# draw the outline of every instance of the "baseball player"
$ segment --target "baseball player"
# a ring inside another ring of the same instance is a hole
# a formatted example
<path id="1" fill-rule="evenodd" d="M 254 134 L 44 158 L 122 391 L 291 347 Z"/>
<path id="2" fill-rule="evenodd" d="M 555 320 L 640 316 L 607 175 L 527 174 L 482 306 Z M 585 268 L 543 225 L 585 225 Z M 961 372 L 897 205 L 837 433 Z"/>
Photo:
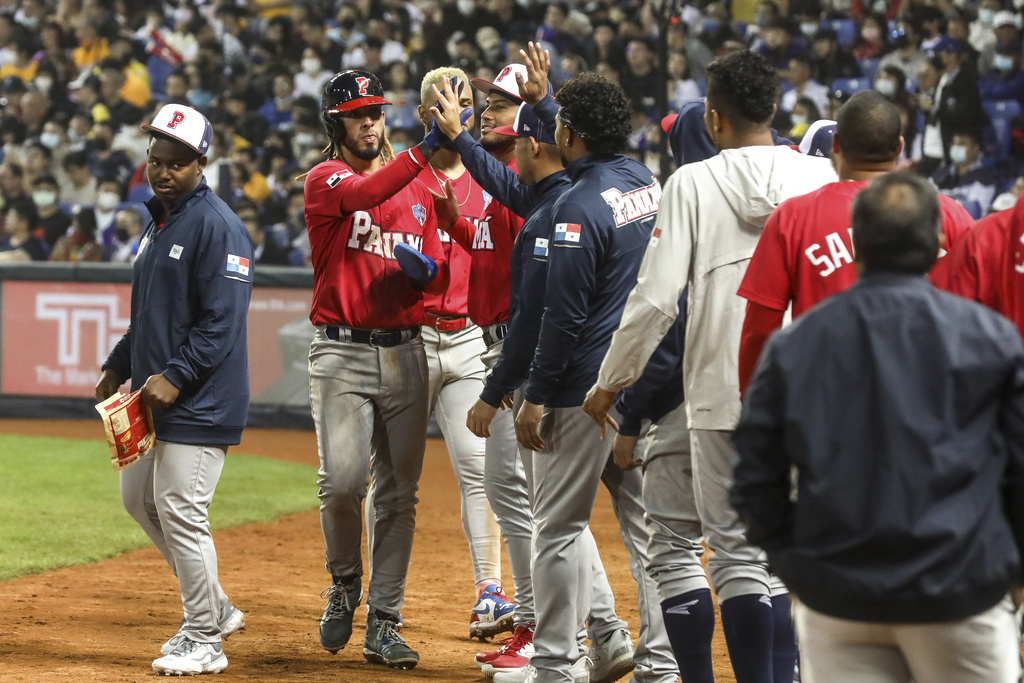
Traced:
<path id="1" fill-rule="evenodd" d="M 739 519 L 728 501 L 732 456 L 729 438 L 740 412 L 736 366 L 743 312 L 735 293 L 769 213 L 784 199 L 808 192 L 836 177 L 827 160 L 803 155 L 787 146 L 774 146 L 770 126 L 780 85 L 774 70 L 758 55 L 743 50 L 718 59 L 709 66 L 705 121 L 720 153 L 705 161 L 684 166 L 670 177 L 637 281 L 584 408 L 605 431 L 616 393 L 640 377 L 654 349 L 677 318 L 680 293 L 689 286 L 683 375 L 698 509 L 708 545 L 714 552 L 708 563 L 708 573 L 719 599 L 723 628 L 738 683 L 772 682 L 775 657 L 788 658 L 788 671 L 793 671 L 793 642 L 774 642 L 775 608 L 788 613 L 788 599 L 776 594 L 785 589 L 770 578 L 762 551 L 746 542 Z"/>
<path id="2" fill-rule="evenodd" d="M 210 190 L 203 176 L 213 132 L 209 121 L 193 108 L 171 104 L 161 108 L 153 122 L 141 127 L 151 135 L 147 156 L 147 176 L 155 197 L 146 203 L 153 219 L 143 232 L 133 273 L 130 327 L 106 359 L 95 391 L 97 400 L 107 399 L 128 379 L 153 411 L 157 443 L 141 461 L 119 473 L 123 505 L 156 545 L 179 580 L 184 616 L 178 633 L 160 648 L 163 656 L 152 662 L 155 673 L 186 675 L 223 672 L 229 664 L 220 642 L 245 626 L 244 614 L 230 604 L 218 580 L 216 552 L 207 517 L 229 445 L 238 444 L 247 418 L 249 399 L 246 330 L 246 317 L 251 294 L 253 252 L 246 228 L 228 206 Z"/>
<path id="3" fill-rule="evenodd" d="M 375 74 L 352 69 L 333 76 L 324 87 L 321 116 L 329 141 L 326 160 L 314 167 L 304 179 L 305 217 L 309 233 L 315 282 L 310 319 L 316 328 L 309 359 L 311 407 L 318 439 L 320 518 L 326 549 L 326 567 L 333 579 L 319 629 L 320 644 L 333 654 L 345 647 L 351 635 L 354 610 L 361 600 L 361 505 L 372 473 L 375 489 L 371 553 L 373 564 L 367 599 L 368 613 L 363 653 L 368 661 L 406 670 L 415 666 L 419 658 L 397 632 L 415 524 L 416 491 L 424 454 L 428 412 L 428 379 L 419 327 L 424 319 L 423 291 L 442 291 L 447 281 L 430 192 L 415 180 L 442 138 L 436 129 L 417 146 L 395 156 L 384 134 L 383 89 Z M 406 274 L 398 261 L 410 258 L 423 269 L 414 278 Z"/>
<path id="4" fill-rule="evenodd" d="M 554 230 L 549 245 L 544 313 L 523 403 L 515 420 L 519 443 L 533 451 L 534 573 L 537 619 L 533 655 L 526 681 L 560 681 L 581 673 L 576 631 L 590 611 L 592 576 L 583 570 L 592 552 L 584 539 L 597 488 L 610 458 L 610 449 L 592 438 L 579 407 L 621 312 L 625 291 L 639 264 L 639 248 L 648 239 L 660 196 L 660 187 L 647 168 L 618 154 L 629 134 L 629 105 L 620 89 L 597 76 L 586 74 L 570 80 L 558 93 L 559 110 L 555 138 L 573 185 L 553 207 Z M 638 585 L 643 592 L 646 588 L 641 567 Z M 641 523 L 638 534 L 643 540 L 646 534 Z M 645 599 L 640 611 L 649 611 Z"/>
<path id="5" fill-rule="evenodd" d="M 512 629 L 515 605 L 506 599 L 501 585 L 500 534 L 484 487 L 485 441 L 468 430 L 462 418 L 479 391 L 485 371 L 481 358 L 486 349 L 482 328 L 469 316 L 472 301 L 475 320 L 488 325 L 497 323 L 503 307 L 502 294 L 477 283 L 471 288 L 472 254 L 450 238 L 449 232 L 438 230 L 440 241 L 450 268 L 450 280 L 446 291 L 425 297 L 426 325 L 423 332 L 429 375 L 429 406 L 441 429 L 462 495 L 462 520 L 474 569 L 476 601 L 470 616 L 470 637 L 486 638 Z M 520 221 L 504 207 L 495 203 L 466 170 L 448 138 L 419 175 L 419 181 L 436 194 L 450 187 L 464 217 L 479 229 L 475 237 L 481 247 L 493 246 L 493 238 L 511 240 Z M 471 110 L 473 102 L 463 70 L 444 66 L 426 74 L 421 84 L 420 116 L 426 128 L 436 127 L 428 108 L 436 102 L 432 86 L 454 78 L 462 111 Z M 507 163 L 511 156 L 508 150 L 500 150 L 501 160 Z M 471 130 L 475 119 L 471 117 L 460 126 Z"/>
<path id="6" fill-rule="evenodd" d="M 443 117 L 444 109 L 438 110 L 437 124 L 453 141 L 449 146 L 458 154 L 460 167 L 475 163 L 478 172 L 463 173 L 462 179 L 480 188 L 485 200 L 483 216 L 476 217 L 464 215 L 468 202 L 459 205 L 461 194 L 448 178 L 439 192 L 449 201 L 434 204 L 444 208 L 446 214 L 437 216 L 443 234 L 449 235 L 470 256 L 469 283 L 467 307 L 470 320 L 482 330 L 485 349 L 481 359 L 486 370 L 490 370 L 500 354 L 508 325 L 509 305 L 510 255 L 524 219 L 509 209 L 512 205 L 507 196 L 515 184 L 489 182 L 491 177 L 478 171 L 490 163 L 515 178 L 515 158 L 507 159 L 507 137 L 495 133 L 495 124 L 505 125 L 515 118 L 516 108 L 509 106 L 512 101 L 521 102 L 514 73 L 526 73 L 523 65 L 511 65 L 502 70 L 494 83 L 479 79 L 473 79 L 473 87 L 489 90 L 485 113 L 488 130 L 477 143 L 463 127 L 457 126 L 455 115 L 464 103 L 459 102 L 445 80 L 433 85 L 432 101 L 451 97 L 450 117 Z M 509 621 L 513 629 L 521 630 L 534 622 L 530 561 L 532 530 L 526 479 L 514 433 L 510 411 L 506 411 L 487 431 L 471 430 L 477 437 L 486 437 L 483 467 L 483 479 L 486 495 L 504 537 L 515 586 L 517 603 L 514 612 L 506 612 L 503 605 L 498 605 L 497 617 Z M 498 630 L 487 623 L 499 621 L 487 613 L 490 601 L 487 597 L 474 611 L 470 635 L 485 635 Z M 466 161 L 462 160 L 464 149 L 469 151 Z"/>
<path id="7" fill-rule="evenodd" d="M 784 314 L 791 303 L 793 317 L 798 316 L 820 301 L 853 285 L 857 276 L 849 228 L 850 206 L 856 194 L 874 178 L 896 169 L 902 145 L 900 114 L 891 102 L 871 89 L 854 94 L 840 112 L 832 144 L 832 156 L 840 180 L 811 193 L 783 202 L 767 221 L 738 292 L 748 303 L 742 330 L 739 357 L 740 389 L 744 391 L 769 334 L 782 325 Z M 954 199 L 939 195 L 946 250 L 952 249 L 975 223 L 970 215 Z M 949 258 L 940 258 L 933 270 L 933 279 L 945 281 Z"/>

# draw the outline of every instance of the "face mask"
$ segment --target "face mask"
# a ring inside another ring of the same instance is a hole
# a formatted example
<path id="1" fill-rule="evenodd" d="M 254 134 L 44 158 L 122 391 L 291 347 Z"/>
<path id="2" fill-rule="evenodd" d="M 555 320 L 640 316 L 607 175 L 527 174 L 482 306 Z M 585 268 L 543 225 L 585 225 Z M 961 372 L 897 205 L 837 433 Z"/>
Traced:
<path id="1" fill-rule="evenodd" d="M 320 59 L 312 58 L 301 59 L 302 70 L 309 75 L 315 75 L 319 73 L 321 69 L 321 64 Z"/>
<path id="2" fill-rule="evenodd" d="M 111 145 L 111 141 L 104 136 L 97 136 L 92 139 L 92 145 L 94 149 L 101 151 L 108 151 Z"/>
<path id="3" fill-rule="evenodd" d="M 807 123 L 807 116 L 803 115 L 792 114 L 790 118 L 791 119 L 792 127 L 796 127 L 808 124 Z"/>
<path id="4" fill-rule="evenodd" d="M 355 26 L 355 20 L 351 18 L 346 18 L 340 22 L 340 26 L 343 30 L 347 31 L 351 31 Z"/>
<path id="5" fill-rule="evenodd" d="M 1013 70 L 1014 62 L 1012 57 L 1008 55 L 996 54 L 993 58 L 993 65 L 997 70 L 1005 72 Z"/>
<path id="6" fill-rule="evenodd" d="M 894 95 L 896 90 L 896 86 L 894 82 L 889 80 L 878 80 L 875 84 L 875 90 L 880 94 L 887 97 L 890 97 Z"/>
<path id="7" fill-rule="evenodd" d="M 128 242 L 130 238 L 130 236 L 127 230 L 116 226 L 115 230 L 116 236 L 118 241 L 124 244 Z"/>
<path id="8" fill-rule="evenodd" d="M 861 30 L 861 34 L 862 38 L 866 41 L 873 42 L 878 40 L 880 36 L 880 30 L 876 27 L 866 27 Z"/>
<path id="9" fill-rule="evenodd" d="M 304 147 L 311 146 L 315 143 L 315 136 L 311 133 L 299 133 L 295 135 L 295 141 L 300 147 Z"/>
<path id="10" fill-rule="evenodd" d="M 1015 9 L 1019 11 L 1023 8 L 1024 8 L 1024 0 L 1014 0 L 1013 3 Z"/>
<path id="11" fill-rule="evenodd" d="M 456 4 L 458 10 L 462 15 L 467 16 L 473 13 L 475 9 L 475 0 L 458 0 Z"/>
<path id="12" fill-rule="evenodd" d="M 39 91 L 48 95 L 53 85 L 53 78 L 46 76 L 37 76 L 33 81 Z"/>
<path id="13" fill-rule="evenodd" d="M 97 208 L 105 212 L 114 211 L 120 203 L 120 196 L 115 192 L 100 192 L 97 197 L 96 204 Z"/>
<path id="14" fill-rule="evenodd" d="M 68 138 L 70 143 L 75 144 L 81 143 L 85 140 L 85 136 L 82 136 L 70 130 L 68 132 Z"/>
<path id="15" fill-rule="evenodd" d="M 56 204 L 57 195 L 55 191 L 42 190 L 33 192 L 32 196 L 33 202 L 39 207 L 50 207 Z"/>
<path id="16" fill-rule="evenodd" d="M 983 24 L 987 26 L 991 25 L 994 19 L 994 10 L 987 8 L 983 8 L 978 10 L 978 20 Z"/>
<path id="17" fill-rule="evenodd" d="M 278 108 L 286 108 L 290 106 L 292 101 L 290 97 L 274 97 L 275 106 Z"/>
<path id="18" fill-rule="evenodd" d="M 45 132 L 40 134 L 40 143 L 49 149 L 53 149 L 57 147 L 60 142 L 60 138 L 59 134 L 51 132 Z"/>
<path id="19" fill-rule="evenodd" d="M 967 148 L 963 145 L 954 145 L 950 147 L 949 153 L 952 162 L 958 164 L 966 162 L 967 158 Z"/>
<path id="20" fill-rule="evenodd" d="M 771 21 L 772 17 L 771 13 L 767 12 L 755 12 L 754 18 L 754 22 L 759 28 L 763 28 L 767 26 Z"/>
<path id="21" fill-rule="evenodd" d="M 392 143 L 392 147 L 395 153 L 397 154 L 408 149 L 409 148 L 407 144 L 400 142 Z"/>
<path id="22" fill-rule="evenodd" d="M 36 29 L 39 23 L 39 19 L 35 17 L 23 17 L 20 23 L 29 29 Z"/>
<path id="23" fill-rule="evenodd" d="M 804 36 L 809 38 L 814 36 L 817 32 L 819 28 L 819 24 L 815 22 L 804 22 L 800 24 L 800 28 L 801 32 Z"/>

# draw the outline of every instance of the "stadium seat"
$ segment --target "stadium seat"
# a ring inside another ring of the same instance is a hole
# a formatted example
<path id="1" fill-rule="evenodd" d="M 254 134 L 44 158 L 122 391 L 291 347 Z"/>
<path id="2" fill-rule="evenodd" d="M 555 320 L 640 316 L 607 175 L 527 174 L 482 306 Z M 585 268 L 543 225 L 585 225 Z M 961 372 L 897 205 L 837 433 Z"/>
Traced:
<path id="1" fill-rule="evenodd" d="M 836 32 L 839 45 L 842 49 L 848 46 L 857 38 L 858 32 L 856 24 L 852 19 L 834 19 L 827 23 L 831 29 Z"/>
<path id="2" fill-rule="evenodd" d="M 837 79 L 832 82 L 832 90 L 840 90 L 852 94 L 872 87 L 872 80 L 869 78 L 850 78 L 846 79 Z"/>
<path id="3" fill-rule="evenodd" d="M 975 200 L 958 200 L 962 207 L 976 220 L 978 220 L 984 216 L 984 211 L 979 202 Z"/>
<path id="4" fill-rule="evenodd" d="M 996 159 L 1001 161 L 1009 159 L 1011 150 L 1012 134 L 1012 121 L 1021 114 L 1022 108 L 1020 103 L 1015 100 L 983 100 L 983 107 L 991 122 L 992 135 L 984 142 L 988 153 Z"/>
<path id="5" fill-rule="evenodd" d="M 153 97 L 158 99 L 163 97 L 166 91 L 166 80 L 173 70 L 174 66 L 154 54 L 147 60 L 146 66 L 150 79 L 150 86 Z"/>
<path id="6" fill-rule="evenodd" d="M 872 59 L 866 59 L 858 60 L 858 64 L 861 69 L 863 77 L 871 80 L 872 81 L 875 79 L 881 59 L 879 58 L 874 58 Z"/>
<path id="7" fill-rule="evenodd" d="M 130 187 L 127 196 L 126 201 L 132 203 L 142 203 L 154 196 L 152 191 L 148 183 L 143 182 Z"/>

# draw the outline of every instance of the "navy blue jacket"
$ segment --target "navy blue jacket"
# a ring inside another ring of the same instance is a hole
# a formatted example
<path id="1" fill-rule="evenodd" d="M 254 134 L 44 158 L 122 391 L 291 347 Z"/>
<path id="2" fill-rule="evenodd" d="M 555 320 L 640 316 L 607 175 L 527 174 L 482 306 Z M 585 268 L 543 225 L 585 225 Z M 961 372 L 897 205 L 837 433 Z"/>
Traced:
<path id="1" fill-rule="evenodd" d="M 922 623 L 959 620 L 993 607 L 1022 576 L 1020 550 L 1024 541 L 1024 348 L 1014 324 L 983 306 L 933 288 L 924 277 L 887 273 L 865 273 L 853 288 L 833 296 L 770 337 L 747 391 L 733 442 L 738 454 L 730 500 L 746 525 L 748 540 L 766 550 L 771 568 L 808 607 L 833 617 L 863 621 Z"/>
<path id="2" fill-rule="evenodd" d="M 113 370 L 123 379 L 131 378 L 133 391 L 140 389 L 151 375 L 161 374 L 181 392 L 172 407 L 153 410 L 157 438 L 169 442 L 200 445 L 238 445 L 246 421 L 249 403 L 246 322 L 252 287 L 253 248 L 244 224 L 203 180 L 193 192 L 172 202 L 166 223 L 158 229 L 154 219 L 145 229 L 133 272 L 130 326 L 102 367 Z M 155 198 L 146 204 L 153 216 L 162 216 L 163 206 Z"/>
<path id="3" fill-rule="evenodd" d="M 653 229 L 662 189 L 648 168 L 622 155 L 588 155 L 571 163 L 566 170 L 573 184 L 555 204 L 553 216 L 554 230 L 549 246 L 549 262 L 543 321 L 525 395 L 526 401 L 551 407 L 581 406 L 586 393 L 594 383 L 613 334 L 619 324 L 626 299 L 636 282 L 637 274 Z"/>

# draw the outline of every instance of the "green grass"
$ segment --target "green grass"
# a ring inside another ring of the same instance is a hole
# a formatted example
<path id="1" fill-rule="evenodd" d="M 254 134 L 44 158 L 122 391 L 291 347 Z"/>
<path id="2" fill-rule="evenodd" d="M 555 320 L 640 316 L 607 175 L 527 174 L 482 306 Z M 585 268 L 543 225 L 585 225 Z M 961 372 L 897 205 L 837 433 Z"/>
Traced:
<path id="1" fill-rule="evenodd" d="M 117 474 L 111 467 L 108 446 L 102 442 L 49 438 L 0 435 L 0 581 L 61 567 L 84 564 L 112 557 L 152 544 L 121 505 Z M 211 527 L 223 529 L 245 523 L 262 522 L 287 514 L 316 508 L 316 468 L 231 452 L 228 457 L 210 511 Z"/>

